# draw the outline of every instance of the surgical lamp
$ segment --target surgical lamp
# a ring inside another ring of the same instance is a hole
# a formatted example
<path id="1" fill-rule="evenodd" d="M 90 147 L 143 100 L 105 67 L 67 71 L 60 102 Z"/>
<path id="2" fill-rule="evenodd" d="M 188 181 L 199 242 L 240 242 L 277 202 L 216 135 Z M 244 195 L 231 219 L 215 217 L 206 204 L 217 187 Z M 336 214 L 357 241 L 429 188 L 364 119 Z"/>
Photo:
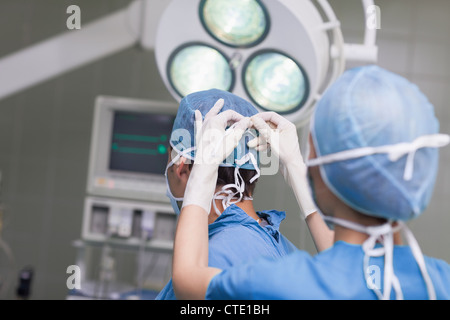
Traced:
<path id="1" fill-rule="evenodd" d="M 186 95 L 195 91 L 216 88 L 230 91 L 251 101 L 262 111 L 274 111 L 283 115 L 299 127 L 308 121 L 314 106 L 328 86 L 344 71 L 346 60 L 376 61 L 377 49 L 375 42 L 376 29 L 366 26 L 365 43 L 360 45 L 344 44 L 339 22 L 327 0 L 172 0 L 164 12 L 159 22 L 156 36 L 155 51 L 158 67 L 162 78 L 170 93 L 179 101 Z M 363 1 L 367 21 L 369 12 L 367 8 L 373 5 L 373 1 Z"/>
<path id="2" fill-rule="evenodd" d="M 364 44 L 350 44 L 344 43 L 339 21 L 327 0 L 171 0 L 133 0 L 129 6 L 82 26 L 80 30 L 70 30 L 8 55 L 0 59 L 0 100 L 4 98 L 77 68 L 137 45 L 146 50 L 154 50 L 161 78 L 171 94 L 178 102 L 184 96 L 194 91 L 216 88 L 227 90 L 250 100 L 262 111 L 272 110 L 282 114 L 300 127 L 308 121 L 314 106 L 328 86 L 344 71 L 346 61 L 353 60 L 377 62 L 376 28 L 370 28 L 368 21 L 371 17 L 370 8 L 374 6 L 373 0 L 362 0 L 366 20 Z"/>

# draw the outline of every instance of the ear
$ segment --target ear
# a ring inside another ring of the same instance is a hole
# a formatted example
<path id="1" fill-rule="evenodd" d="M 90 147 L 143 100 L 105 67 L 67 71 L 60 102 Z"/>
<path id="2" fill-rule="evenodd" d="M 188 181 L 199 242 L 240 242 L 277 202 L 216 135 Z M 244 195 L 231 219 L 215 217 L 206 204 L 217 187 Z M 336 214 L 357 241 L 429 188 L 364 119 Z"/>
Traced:
<path id="1" fill-rule="evenodd" d="M 189 166 L 190 165 L 186 163 L 187 161 L 187 159 L 183 157 L 181 157 L 178 164 L 174 169 L 177 178 L 186 183 L 189 177 L 191 170 Z"/>

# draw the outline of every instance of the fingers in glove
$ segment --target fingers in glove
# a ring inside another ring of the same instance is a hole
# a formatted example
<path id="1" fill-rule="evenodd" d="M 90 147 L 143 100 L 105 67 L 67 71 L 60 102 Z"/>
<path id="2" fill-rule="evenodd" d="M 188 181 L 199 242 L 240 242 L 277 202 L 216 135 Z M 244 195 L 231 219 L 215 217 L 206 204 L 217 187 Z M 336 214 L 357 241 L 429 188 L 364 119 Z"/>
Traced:
<path id="1" fill-rule="evenodd" d="M 272 130 L 270 126 L 266 122 L 266 121 L 257 115 L 256 115 L 251 118 L 254 127 L 258 130 L 259 134 L 259 137 L 262 137 L 266 142 L 270 142 L 271 138 Z"/>
<path id="2" fill-rule="evenodd" d="M 247 145 L 249 148 L 253 148 L 259 151 L 261 151 L 260 148 L 264 147 L 265 145 L 267 149 L 267 147 L 268 141 L 267 143 L 266 139 L 261 136 L 259 136 L 251 140 L 247 143 Z"/>
<path id="3" fill-rule="evenodd" d="M 256 115 L 254 116 L 260 118 L 266 122 L 270 122 L 278 126 L 281 122 L 286 121 L 286 119 L 280 115 L 272 111 L 270 112 L 263 112 Z"/>
<path id="4" fill-rule="evenodd" d="M 224 105 L 224 99 L 220 98 L 222 99 L 217 100 L 215 104 L 205 116 L 205 121 L 219 114 L 222 109 Z"/>
<path id="5" fill-rule="evenodd" d="M 243 117 L 242 115 L 242 119 L 241 119 L 234 123 L 234 129 L 240 130 L 244 131 L 248 129 L 252 126 L 252 122 L 250 118 L 248 117 Z M 241 116 L 240 114 L 239 116 Z"/>
<path id="6" fill-rule="evenodd" d="M 237 122 L 230 128 L 226 130 L 224 141 L 225 152 L 225 156 L 224 159 L 229 156 L 230 153 L 236 148 L 244 133 L 251 125 L 252 123 L 249 117 L 243 117 L 242 119 Z"/>
<path id="7" fill-rule="evenodd" d="M 270 144 L 266 143 L 267 144 L 262 144 L 257 146 L 256 148 L 255 146 L 255 150 L 261 152 L 261 151 L 265 151 L 269 149 L 270 148 Z"/>
<path id="8" fill-rule="evenodd" d="M 203 124 L 203 121 L 201 112 L 199 110 L 195 110 L 195 124 L 194 122 L 195 139 L 196 145 L 198 145 L 200 137 Z"/>
<path id="9" fill-rule="evenodd" d="M 297 130 L 296 129 L 295 125 L 282 116 L 274 112 L 264 112 L 256 115 L 253 117 L 257 117 L 263 120 L 269 124 L 271 128 L 276 128 L 282 130 L 289 128 L 293 130 Z"/>
<path id="10" fill-rule="evenodd" d="M 213 126 L 217 128 L 224 129 L 228 126 L 240 121 L 240 120 L 244 119 L 244 116 L 240 114 L 233 110 L 227 110 L 210 119 L 213 123 L 214 122 Z"/>

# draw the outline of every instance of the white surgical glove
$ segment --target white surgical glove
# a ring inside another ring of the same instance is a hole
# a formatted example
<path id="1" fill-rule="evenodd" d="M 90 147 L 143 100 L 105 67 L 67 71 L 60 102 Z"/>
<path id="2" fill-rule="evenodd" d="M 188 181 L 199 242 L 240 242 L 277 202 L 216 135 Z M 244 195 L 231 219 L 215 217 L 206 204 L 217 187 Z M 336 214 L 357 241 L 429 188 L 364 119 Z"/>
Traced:
<path id="1" fill-rule="evenodd" d="M 224 104 L 224 99 L 219 99 L 214 106 L 205 117 L 203 122 L 200 110 L 195 110 L 195 119 L 196 153 L 192 170 L 187 184 L 183 202 L 183 207 L 190 205 L 197 205 L 201 207 L 209 214 L 212 200 L 216 187 L 218 172 L 218 167 L 223 161 L 237 146 L 245 131 L 251 124 L 250 118 L 243 116 L 232 110 L 227 110 L 219 114 Z M 231 128 L 226 129 L 231 124 Z"/>
<path id="2" fill-rule="evenodd" d="M 262 151 L 269 147 L 275 155 L 279 157 L 281 164 L 282 173 L 286 181 L 293 191 L 305 219 L 310 214 L 317 211 L 316 206 L 312 198 L 307 177 L 307 169 L 300 151 L 297 132 L 295 125 L 280 115 L 274 112 L 264 112 L 256 115 L 251 118 L 253 125 L 259 132 L 259 137 L 248 142 L 249 147 L 254 148 L 258 151 Z"/>

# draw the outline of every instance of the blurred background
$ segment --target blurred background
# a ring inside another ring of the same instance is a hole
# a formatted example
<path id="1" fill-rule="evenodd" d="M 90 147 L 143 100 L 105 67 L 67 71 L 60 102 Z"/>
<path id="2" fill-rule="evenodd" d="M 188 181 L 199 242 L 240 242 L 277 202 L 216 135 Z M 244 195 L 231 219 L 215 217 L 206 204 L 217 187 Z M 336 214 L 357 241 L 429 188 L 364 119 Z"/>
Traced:
<path id="1" fill-rule="evenodd" d="M 1 238 L 10 247 L 10 252 L 2 250 L 0 254 L 0 270 L 3 299 L 66 299 L 69 295 L 67 267 L 82 264 L 81 273 L 98 274 L 98 261 L 105 252 L 103 245 L 88 247 L 79 242 L 82 235 L 94 116 L 94 107 L 98 96 L 109 96 L 166 102 L 174 105 L 178 103 L 166 86 L 159 72 L 154 51 L 144 49 L 137 44 L 124 49 L 1 99 L 0 104 Z M 450 110 L 448 106 L 450 87 L 450 18 L 450 2 L 445 0 L 376 0 L 375 4 L 380 7 L 381 27 L 377 32 L 378 60 L 377 64 L 407 78 L 418 85 L 434 106 L 443 133 L 450 133 Z M 76 32 L 67 30 L 66 22 L 69 15 L 65 11 L 69 5 L 78 5 L 81 9 L 81 30 L 92 21 L 127 7 L 133 1 L 127 0 L 0 0 L 0 59 L 20 50 L 65 32 Z M 434 194 L 427 211 L 410 225 L 424 253 L 450 262 L 450 148 L 442 148 L 440 152 L 440 167 Z M 298 248 L 306 250 L 313 255 L 316 251 L 307 227 L 300 217 L 294 197 L 281 175 L 260 177 L 254 196 L 256 208 L 286 210 L 287 218 L 280 229 Z M 359 0 L 331 0 L 330 3 L 340 21 L 345 42 L 362 42 L 363 36 L 364 14 Z M 139 272 L 152 273 L 138 268 L 139 262 L 132 262 L 144 250 L 137 241 L 134 245 L 123 246 L 123 252 L 116 254 L 115 264 L 132 284 Z M 158 259 L 162 271 L 153 275 L 164 279 L 147 286 L 154 290 L 170 277 L 170 247 L 155 250 L 166 257 Z M 155 1 L 161 13 L 166 1 Z M 347 63 L 346 68 L 351 68 L 361 63 Z M 144 258 L 151 261 L 150 248 Z M 80 47 L 77 50 L 81 56 L 86 48 Z M 26 282 L 31 274 L 31 283 Z"/>

